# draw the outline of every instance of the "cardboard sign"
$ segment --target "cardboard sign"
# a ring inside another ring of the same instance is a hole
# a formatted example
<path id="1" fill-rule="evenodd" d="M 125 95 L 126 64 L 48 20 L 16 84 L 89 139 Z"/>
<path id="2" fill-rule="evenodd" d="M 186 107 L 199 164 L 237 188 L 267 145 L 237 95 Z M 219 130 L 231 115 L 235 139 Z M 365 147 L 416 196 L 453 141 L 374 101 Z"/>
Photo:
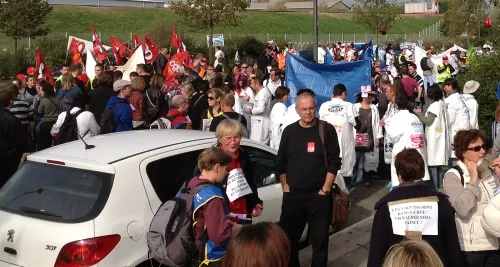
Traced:
<path id="1" fill-rule="evenodd" d="M 389 202 L 388 206 L 392 223 L 393 234 L 402 236 L 406 236 L 406 232 L 421 232 L 421 235 L 438 235 L 438 200 L 436 196 L 430 197 L 409 199 L 401 201 Z"/>
<path id="2" fill-rule="evenodd" d="M 237 199 L 241 197 L 252 193 L 252 191 L 247 181 L 241 168 L 237 168 L 239 169 L 233 169 L 233 170 L 229 172 L 229 174 L 227 182 L 226 193 L 230 202 L 232 202 Z"/>

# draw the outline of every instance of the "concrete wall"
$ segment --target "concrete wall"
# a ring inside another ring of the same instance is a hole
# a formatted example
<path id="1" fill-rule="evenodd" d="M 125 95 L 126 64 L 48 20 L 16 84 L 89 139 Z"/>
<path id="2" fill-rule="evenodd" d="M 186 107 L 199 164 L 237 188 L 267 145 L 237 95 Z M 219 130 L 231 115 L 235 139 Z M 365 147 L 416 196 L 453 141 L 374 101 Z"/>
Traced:
<path id="1" fill-rule="evenodd" d="M 119 7 L 146 7 L 150 8 L 163 7 L 164 5 L 164 1 L 154 1 L 132 0 L 48 0 L 48 3 L 52 5 L 66 5 L 89 6 L 108 6 L 114 7 L 112 6 Z"/>

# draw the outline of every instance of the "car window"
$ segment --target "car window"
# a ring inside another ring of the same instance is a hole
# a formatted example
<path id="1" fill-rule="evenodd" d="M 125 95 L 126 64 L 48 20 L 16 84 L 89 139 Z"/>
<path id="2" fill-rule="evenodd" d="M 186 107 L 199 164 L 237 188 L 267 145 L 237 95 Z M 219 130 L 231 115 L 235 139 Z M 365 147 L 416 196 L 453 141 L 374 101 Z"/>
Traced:
<path id="1" fill-rule="evenodd" d="M 249 154 L 251 159 L 255 174 L 255 182 L 258 188 L 269 185 L 279 183 L 279 177 L 277 174 L 275 161 L 277 157 L 271 153 L 254 147 L 244 146 L 244 150 Z"/>
<path id="2" fill-rule="evenodd" d="M 61 166 L 28 161 L 17 171 L 0 191 L 0 209 L 7 211 L 41 219 L 74 223 L 86 221 L 93 219 L 101 212 L 109 196 L 111 190 L 113 175 L 111 174 Z"/>
<path id="3" fill-rule="evenodd" d="M 197 150 L 168 157 L 151 162 L 146 167 L 146 173 L 159 199 L 163 203 L 175 196 L 184 182 L 188 179 L 192 178 L 197 162 L 198 157 L 202 150 Z"/>

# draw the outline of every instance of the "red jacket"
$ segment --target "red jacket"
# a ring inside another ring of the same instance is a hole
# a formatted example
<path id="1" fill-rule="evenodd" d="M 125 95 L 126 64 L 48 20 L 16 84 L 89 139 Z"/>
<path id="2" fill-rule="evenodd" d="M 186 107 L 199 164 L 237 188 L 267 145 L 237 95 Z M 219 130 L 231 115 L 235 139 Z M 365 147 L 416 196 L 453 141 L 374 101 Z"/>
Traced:
<path id="1" fill-rule="evenodd" d="M 173 108 L 169 110 L 167 115 L 167 119 L 169 119 L 171 123 L 171 127 L 173 128 L 179 124 L 188 122 L 190 121 L 186 118 L 186 114 L 181 113 L 180 111 L 174 108 Z"/>
<path id="2" fill-rule="evenodd" d="M 143 121 L 142 110 L 143 99 L 143 95 L 144 95 L 142 91 L 134 91 L 133 90 L 132 95 L 129 99 L 129 103 L 133 106 L 132 115 L 132 120 L 135 121 Z"/>

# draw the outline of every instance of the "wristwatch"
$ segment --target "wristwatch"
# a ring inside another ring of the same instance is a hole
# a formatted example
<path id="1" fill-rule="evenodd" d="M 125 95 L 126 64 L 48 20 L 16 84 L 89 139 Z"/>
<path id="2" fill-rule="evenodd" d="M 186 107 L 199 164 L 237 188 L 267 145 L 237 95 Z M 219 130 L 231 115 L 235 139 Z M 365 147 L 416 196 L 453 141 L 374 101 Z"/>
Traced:
<path id="1" fill-rule="evenodd" d="M 321 187 L 320 191 L 324 193 L 325 195 L 329 195 L 330 193 L 330 191 L 324 191 Z"/>

